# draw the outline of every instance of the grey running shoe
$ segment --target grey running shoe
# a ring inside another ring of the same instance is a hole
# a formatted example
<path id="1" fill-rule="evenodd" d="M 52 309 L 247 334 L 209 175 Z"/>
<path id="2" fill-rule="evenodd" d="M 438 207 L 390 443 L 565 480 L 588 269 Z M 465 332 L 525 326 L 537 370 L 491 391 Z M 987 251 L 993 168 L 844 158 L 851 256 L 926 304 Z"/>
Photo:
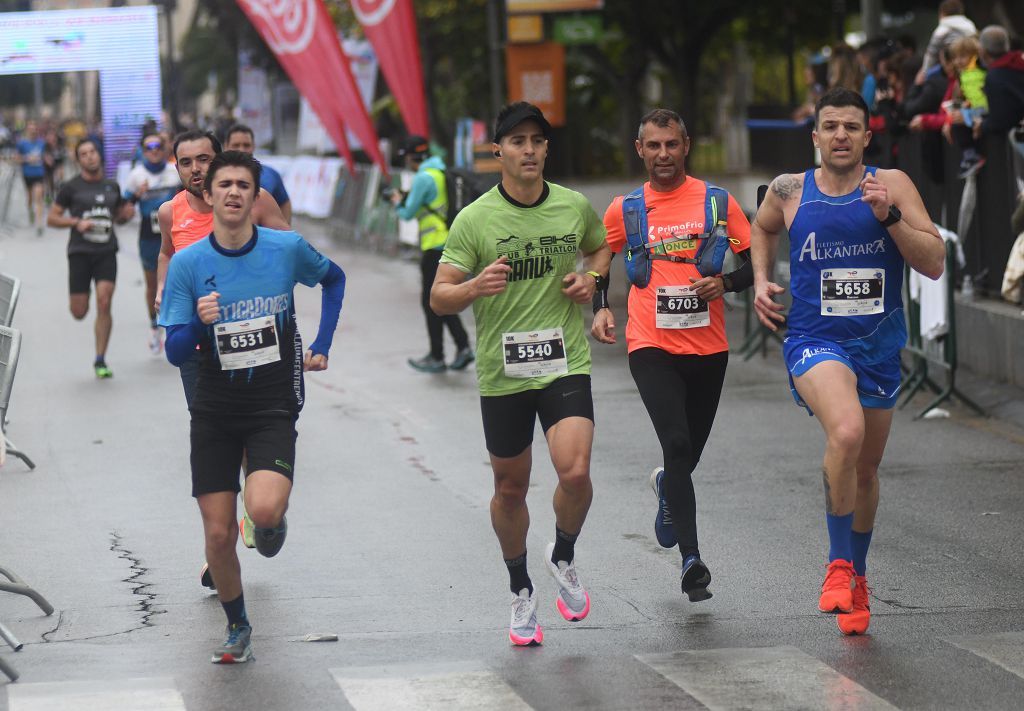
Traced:
<path id="1" fill-rule="evenodd" d="M 453 370 L 462 370 L 475 360 L 475 355 L 471 348 L 467 347 L 459 350 L 451 363 L 448 367 Z"/>
<path id="2" fill-rule="evenodd" d="M 517 646 L 536 646 L 543 643 L 543 628 L 538 624 L 536 615 L 537 603 L 535 594 L 531 594 L 528 589 L 524 588 L 518 594 L 512 593 L 511 619 L 509 633 L 509 638 L 512 645 Z"/>
<path id="3" fill-rule="evenodd" d="M 255 528 L 254 533 L 254 541 L 256 550 L 265 557 L 274 557 L 281 549 L 285 541 L 287 533 L 287 518 L 283 516 L 280 525 L 275 528 Z"/>
<path id="4" fill-rule="evenodd" d="M 432 373 L 440 373 L 445 371 L 447 367 L 443 360 L 434 357 L 429 354 L 417 359 L 408 359 L 408 364 L 413 368 L 421 372 Z"/>
<path id="5" fill-rule="evenodd" d="M 563 617 L 568 621 L 573 622 L 582 620 L 587 616 L 590 610 L 590 599 L 588 594 L 579 582 L 574 562 L 559 561 L 557 565 L 551 562 L 551 558 L 555 543 L 549 543 L 546 548 L 545 555 L 545 561 L 549 571 L 558 584 L 559 588 L 559 594 L 556 600 L 556 606 Z"/>
<path id="6" fill-rule="evenodd" d="M 227 637 L 224 643 L 214 651 L 211 661 L 216 664 L 227 664 L 244 663 L 253 657 L 251 645 L 251 627 L 247 625 L 229 625 L 227 629 Z"/>

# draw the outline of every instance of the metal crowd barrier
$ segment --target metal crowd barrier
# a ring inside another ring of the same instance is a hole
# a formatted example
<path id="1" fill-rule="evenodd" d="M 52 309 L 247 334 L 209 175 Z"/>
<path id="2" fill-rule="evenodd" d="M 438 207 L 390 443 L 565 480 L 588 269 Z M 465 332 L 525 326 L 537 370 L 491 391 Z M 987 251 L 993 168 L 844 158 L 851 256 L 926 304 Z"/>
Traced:
<path id="1" fill-rule="evenodd" d="M 2 432 L 20 349 L 20 332 L 7 326 L 0 326 L 0 436 L 4 441 L 0 445 L 5 447 L 7 453 L 20 458 L 33 470 L 35 466 L 28 457 L 13 446 Z M 0 591 L 29 597 L 47 615 L 53 614 L 53 607 L 43 596 L 14 573 L 0 566 Z M 0 623 L 0 637 L 16 652 L 23 648 L 19 640 L 4 626 Z M 18 679 L 18 672 L 2 658 L 0 658 L 0 669 L 12 682 Z"/>
<path id="2" fill-rule="evenodd" d="M 956 374 L 958 365 L 956 324 L 954 294 L 954 270 L 957 265 L 956 252 L 956 242 L 947 239 L 945 243 L 946 249 L 945 272 L 946 276 L 945 303 L 947 332 L 933 340 L 924 338 L 921 332 L 921 304 L 909 296 L 910 268 L 906 267 L 904 284 L 907 295 L 905 302 L 909 335 L 904 351 L 910 355 L 911 364 L 905 373 L 902 385 L 904 392 L 900 409 L 904 408 L 916 394 L 926 387 L 937 395 L 914 417 L 918 420 L 944 402 L 954 397 L 982 416 L 988 416 L 984 410 L 956 388 Z M 930 377 L 929 364 L 947 371 L 946 385 L 941 387 Z"/>
<path id="3" fill-rule="evenodd" d="M 31 469 L 35 468 L 34 462 L 23 452 L 18 449 L 6 436 L 6 415 L 8 410 L 10 397 L 20 352 L 21 335 L 19 330 L 0 325 L 0 435 L 3 439 L 3 445 L 6 453 L 19 458 Z"/>
<path id="4" fill-rule="evenodd" d="M 334 236 L 344 241 L 362 244 L 375 251 L 391 254 L 397 253 L 400 247 L 399 238 L 398 219 L 392 204 L 381 197 L 381 186 L 387 182 L 388 178 L 383 177 L 378 167 L 364 164 L 357 164 L 353 175 L 346 169 L 342 169 L 334 206 L 329 221 Z M 392 186 L 397 187 L 398 175 L 391 176 Z"/>
<path id="5" fill-rule="evenodd" d="M 9 219 L 11 200 L 18 172 L 18 168 L 13 162 L 7 154 L 0 157 L 0 231 L 7 232 Z"/>

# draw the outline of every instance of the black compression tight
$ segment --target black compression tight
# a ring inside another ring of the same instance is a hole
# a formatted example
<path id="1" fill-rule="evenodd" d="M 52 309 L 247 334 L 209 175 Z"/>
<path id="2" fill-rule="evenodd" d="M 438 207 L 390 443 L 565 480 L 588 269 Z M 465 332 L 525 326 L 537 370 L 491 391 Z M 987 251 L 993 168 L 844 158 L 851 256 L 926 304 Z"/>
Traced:
<path id="1" fill-rule="evenodd" d="M 698 463 L 712 427 L 719 402 L 728 360 L 728 351 L 705 356 L 691 355 L 674 355 L 656 348 L 641 348 L 629 354 L 630 369 L 643 402 L 650 416 L 663 450 L 665 474 L 663 481 L 663 492 L 670 510 L 682 555 L 699 554 L 696 524 L 696 505 L 692 474 Z"/>

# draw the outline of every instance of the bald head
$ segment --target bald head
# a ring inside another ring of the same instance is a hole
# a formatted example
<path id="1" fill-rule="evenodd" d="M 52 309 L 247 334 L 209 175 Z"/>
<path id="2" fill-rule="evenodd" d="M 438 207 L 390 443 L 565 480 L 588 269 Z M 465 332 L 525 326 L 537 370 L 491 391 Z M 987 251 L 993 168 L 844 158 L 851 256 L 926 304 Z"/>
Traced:
<path id="1" fill-rule="evenodd" d="M 1009 52 L 1010 48 L 1009 36 L 1006 30 L 1002 27 L 998 25 L 989 25 L 983 29 L 979 35 L 979 42 L 982 51 L 991 58 L 998 58 Z"/>

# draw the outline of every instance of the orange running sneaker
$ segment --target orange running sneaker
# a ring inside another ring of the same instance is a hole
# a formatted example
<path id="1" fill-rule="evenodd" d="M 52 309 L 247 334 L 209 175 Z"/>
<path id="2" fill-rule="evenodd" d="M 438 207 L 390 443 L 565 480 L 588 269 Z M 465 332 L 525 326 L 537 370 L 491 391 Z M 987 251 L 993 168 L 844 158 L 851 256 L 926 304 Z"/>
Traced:
<path id="1" fill-rule="evenodd" d="M 837 623 L 840 630 L 847 635 L 864 634 L 869 626 L 870 618 L 869 588 L 868 588 L 865 576 L 855 576 L 855 587 L 853 593 L 853 612 L 836 615 Z"/>
<path id="2" fill-rule="evenodd" d="M 819 602 L 819 610 L 826 613 L 840 612 L 849 614 L 853 609 L 853 590 L 855 573 L 851 562 L 840 559 L 837 559 L 829 563 Z"/>

